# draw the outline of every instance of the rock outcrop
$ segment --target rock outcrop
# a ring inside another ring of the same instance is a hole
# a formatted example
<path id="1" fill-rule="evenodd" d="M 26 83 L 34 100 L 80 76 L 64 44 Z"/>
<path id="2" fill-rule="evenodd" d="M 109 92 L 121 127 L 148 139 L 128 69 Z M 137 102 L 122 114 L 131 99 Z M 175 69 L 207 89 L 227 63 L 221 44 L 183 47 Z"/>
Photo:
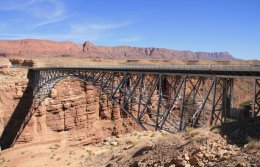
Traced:
<path id="1" fill-rule="evenodd" d="M 133 121 L 133 120 L 122 115 L 120 108 L 112 103 L 106 96 L 93 87 L 77 79 L 72 78 L 68 78 L 59 82 L 52 90 L 48 98 L 47 97 L 35 111 L 29 122 L 25 126 L 21 134 L 18 138 L 16 144 L 56 140 L 65 140 L 70 145 L 84 145 L 98 142 L 109 136 L 114 136 L 132 131 L 138 129 L 137 125 Z M 8 128 L 14 130 L 10 130 L 5 137 L 1 136 L 0 144 L 4 146 L 8 139 L 8 135 L 12 136 L 11 132 L 15 131 L 16 125 L 22 117 L 21 114 L 29 111 L 23 111 L 29 107 L 23 106 L 30 102 L 29 97 L 28 86 L 27 88 L 28 81 L 24 72 L 14 73 L 11 72 L 6 75 L 5 83 L 1 83 L 0 92 L 0 134 L 3 134 L 5 126 L 9 124 Z M 21 78 L 16 81 L 7 79 L 15 76 Z M 5 76 L 0 73 L 0 77 Z"/>
<path id="2" fill-rule="evenodd" d="M 11 63 L 7 58 L 1 58 L 0 56 L 0 68 L 3 68 L 8 67 L 6 68 L 11 67 L 12 64 Z"/>
<path id="3" fill-rule="evenodd" d="M 169 59 L 192 60 L 206 59 L 209 60 L 230 60 L 235 59 L 227 52 L 214 52 L 210 53 L 206 52 L 179 51 L 160 48 L 146 48 L 123 46 L 112 47 L 100 46 L 96 46 L 92 43 L 88 41 L 83 44 L 83 45 L 70 42 L 59 42 L 44 40 L 0 40 L 0 56 L 3 55 L 6 57 L 18 56 L 21 57 L 27 57 L 50 56 L 50 57 L 57 56 L 67 56 L 101 58 L 109 58 L 132 59 Z"/>

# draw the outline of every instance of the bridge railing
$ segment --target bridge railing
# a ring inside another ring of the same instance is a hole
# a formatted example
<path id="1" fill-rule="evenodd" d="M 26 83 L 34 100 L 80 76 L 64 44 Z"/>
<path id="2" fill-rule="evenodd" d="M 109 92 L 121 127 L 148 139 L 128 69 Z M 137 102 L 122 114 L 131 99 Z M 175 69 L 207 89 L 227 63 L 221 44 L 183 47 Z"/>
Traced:
<path id="1" fill-rule="evenodd" d="M 175 65 L 169 66 L 173 69 L 182 70 L 199 70 L 203 71 L 204 70 L 221 71 L 260 71 L 260 65 L 242 65 L 244 64 L 236 65 L 218 65 L 212 64 L 210 65 Z"/>
<path id="2" fill-rule="evenodd" d="M 178 70 L 193 71 L 191 70 L 200 71 L 232 71 L 241 72 L 245 71 L 260 72 L 260 64 L 254 64 L 248 65 L 244 64 L 234 65 L 219 65 L 211 64 L 209 65 L 165 65 L 161 66 L 147 65 L 136 65 L 116 66 L 80 66 L 60 67 L 50 67 L 36 68 L 32 68 L 30 69 L 36 70 L 55 69 L 72 69 L 101 70 L 136 70 L 134 71 L 143 70 Z"/>
<path id="3" fill-rule="evenodd" d="M 86 68 L 97 69 L 106 69 L 125 70 L 132 70 L 130 69 L 139 70 L 147 70 L 151 69 L 166 70 L 188 70 L 207 71 L 260 71 L 260 65 L 217 65 L 211 64 L 213 65 L 173 65 L 155 66 L 151 65 L 141 66 L 136 65 L 124 66 L 89 66 Z"/>

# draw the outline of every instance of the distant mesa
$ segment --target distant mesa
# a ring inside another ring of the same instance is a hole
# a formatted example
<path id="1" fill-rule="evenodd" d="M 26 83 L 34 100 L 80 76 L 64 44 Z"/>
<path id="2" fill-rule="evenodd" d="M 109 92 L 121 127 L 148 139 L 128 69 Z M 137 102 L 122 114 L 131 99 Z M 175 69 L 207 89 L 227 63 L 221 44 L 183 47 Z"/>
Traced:
<path id="1" fill-rule="evenodd" d="M 69 56 L 74 57 L 107 58 L 130 59 L 167 59 L 190 60 L 202 60 L 200 59 L 209 60 L 234 60 L 235 58 L 226 51 L 222 52 L 201 52 L 183 51 L 173 50 L 161 48 L 144 48 L 140 47 L 120 46 L 113 47 L 107 46 L 96 46 L 91 41 L 87 41 L 82 45 L 67 41 L 65 42 L 59 42 L 47 40 L 25 39 L 27 40 L 0 40 L 0 56 L 9 57 L 17 56 L 22 57 L 28 57 L 30 58 L 42 56 L 48 57 L 61 56 L 65 57 Z"/>

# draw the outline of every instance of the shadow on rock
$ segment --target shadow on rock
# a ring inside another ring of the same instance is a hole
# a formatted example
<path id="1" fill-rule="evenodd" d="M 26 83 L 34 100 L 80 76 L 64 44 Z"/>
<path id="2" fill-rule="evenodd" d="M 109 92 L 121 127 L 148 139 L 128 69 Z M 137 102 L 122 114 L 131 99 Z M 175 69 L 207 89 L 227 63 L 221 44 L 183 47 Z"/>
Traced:
<path id="1" fill-rule="evenodd" d="M 33 99 L 33 89 L 31 85 L 32 85 L 33 80 L 32 76 L 33 77 L 29 69 L 27 76 L 29 80 L 29 81 L 26 88 L 24 92 L 12 115 L 6 125 L 2 134 L 0 138 L 0 142 L 2 150 L 3 149 L 11 148 L 16 141 L 24 128 L 28 122 L 25 123 L 25 119 L 29 112 L 32 105 Z"/>
<path id="2" fill-rule="evenodd" d="M 226 136 L 227 142 L 230 144 L 234 144 L 241 147 L 248 143 L 250 140 L 254 139 L 259 140 L 260 138 L 260 117 L 256 117 L 254 118 L 244 118 L 246 119 L 239 120 L 232 122 L 227 123 L 220 126 L 212 129 L 212 130 L 216 129 L 216 128 L 220 130 L 220 134 L 223 136 Z"/>

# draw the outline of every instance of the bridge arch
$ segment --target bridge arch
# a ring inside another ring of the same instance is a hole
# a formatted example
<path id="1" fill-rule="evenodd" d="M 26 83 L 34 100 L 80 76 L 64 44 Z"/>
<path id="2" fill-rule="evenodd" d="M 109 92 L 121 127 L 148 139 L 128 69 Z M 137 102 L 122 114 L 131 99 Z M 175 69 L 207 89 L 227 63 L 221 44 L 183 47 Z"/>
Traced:
<path id="1" fill-rule="evenodd" d="M 34 70 L 36 90 L 39 86 L 42 89 L 44 85 L 47 85 L 47 93 L 52 88 L 49 88 L 55 81 L 68 76 L 75 77 L 94 86 L 109 97 L 114 103 L 120 106 L 121 110 L 128 114 L 141 128 L 146 129 L 146 125 L 151 126 L 157 130 L 163 129 L 171 131 L 184 129 L 187 122 L 193 126 L 206 126 L 208 123 L 211 126 L 219 121 L 222 122 L 222 112 L 226 113 L 232 105 L 228 100 L 233 98 L 233 82 L 234 77 L 238 77 L 249 74 L 259 76 L 258 71 L 259 66 L 248 67 L 240 66 L 227 66 L 221 67 L 213 65 L 207 70 L 208 66 L 187 66 L 181 67 L 177 66 L 171 69 L 158 67 L 154 68 L 133 67 L 106 67 L 70 68 L 50 68 Z M 179 112 L 175 111 L 176 105 L 180 106 Z M 225 76 L 226 74 L 235 75 L 229 77 Z M 200 98 L 200 101 L 196 101 L 195 98 Z M 190 106 L 194 111 L 190 112 Z M 205 116 L 209 115 L 207 121 Z M 240 73 L 241 69 L 244 73 Z M 166 84 L 169 88 L 165 88 Z M 175 71 L 173 74 L 171 70 Z M 195 103 L 199 105 L 194 106 Z M 204 118 L 201 117 L 203 113 Z"/>
<path id="2" fill-rule="evenodd" d="M 105 94 L 137 123 L 141 127 L 146 130 L 148 126 L 158 130 L 165 130 L 173 132 L 183 130 L 188 123 L 194 126 L 206 126 L 209 121 L 210 126 L 214 126 L 218 122 L 225 122 L 226 112 L 230 109 L 233 98 L 233 88 L 234 78 L 241 78 L 246 77 L 253 78 L 254 82 L 254 86 L 253 117 L 259 113 L 260 105 L 258 101 L 260 94 L 260 86 L 259 82 L 260 78 L 260 66 L 218 66 L 212 65 L 209 70 L 208 66 L 180 66 L 176 65 L 171 67 L 93 67 L 62 67 L 40 68 L 34 68 L 29 70 L 29 84 L 33 91 L 32 107 L 25 118 L 25 122 L 31 118 L 35 110 L 49 94 L 54 85 L 64 78 L 70 77 L 74 77 L 92 85 L 103 92 Z M 194 109 L 193 113 L 188 109 L 195 103 L 199 104 Z M 164 83 L 168 83 L 169 89 L 163 89 Z M 193 99 L 200 99 L 198 101 Z M 180 108 L 177 110 L 174 108 Z M 216 107 L 221 106 L 221 108 Z"/>
<path id="3" fill-rule="evenodd" d="M 62 79 L 69 77 L 73 77 L 92 85 L 105 94 L 126 113 L 143 129 L 147 129 L 147 126 L 151 126 L 157 129 L 161 129 L 173 131 L 173 127 L 178 130 L 181 130 L 185 128 L 185 124 L 192 121 L 194 127 L 199 118 L 202 110 L 204 109 L 205 104 L 209 99 L 209 95 L 212 91 L 214 81 L 211 82 L 211 87 L 207 90 L 208 94 L 207 95 L 195 113 L 190 113 L 190 115 L 187 121 L 182 121 L 183 118 L 178 117 L 187 117 L 187 112 L 180 108 L 180 113 L 174 113 L 177 105 L 182 105 L 188 100 L 181 97 L 185 96 L 186 87 L 190 82 L 193 87 L 192 92 L 197 92 L 199 88 L 198 82 L 205 78 L 197 77 L 196 85 L 192 85 L 191 79 L 187 76 L 175 75 L 163 75 L 159 73 L 151 74 L 139 73 L 137 72 L 133 73 L 113 71 L 78 70 L 67 70 L 59 72 L 59 70 L 48 70 L 42 72 L 38 75 L 38 71 L 36 71 L 35 77 L 37 85 L 36 86 L 35 97 L 43 98 L 43 99 L 47 97 L 54 85 Z M 166 89 L 166 84 L 170 88 Z M 184 112 L 183 116 L 180 115 Z M 204 124 L 205 126 L 205 119 Z"/>
<path id="4" fill-rule="evenodd" d="M 124 111 L 127 106 L 123 106 L 119 104 L 121 103 L 117 101 L 106 92 L 99 85 L 101 81 L 100 78 L 102 76 L 95 76 L 95 72 L 86 74 L 85 72 L 83 76 L 78 74 L 67 72 L 69 73 L 63 73 L 60 75 L 55 75 L 55 73 L 51 71 L 50 70 L 51 77 L 43 78 L 39 79 L 42 80 L 39 84 L 39 85 L 35 87 L 34 95 L 34 99 L 36 108 L 50 95 L 52 89 L 60 82 L 68 78 L 73 78 L 85 83 L 85 84 L 90 85 L 101 93 L 107 96 L 113 103 L 113 105 L 117 105 L 118 106 L 122 109 L 123 109 Z M 127 89 L 130 87 L 133 81 L 128 78 L 125 78 L 124 88 Z M 140 125 L 142 129 L 146 129 L 145 127 L 141 125 L 131 113 L 126 113 L 131 117 Z M 117 89 L 119 90 L 114 91 L 114 95 L 123 93 L 123 90 Z M 122 84 L 118 81 L 114 81 L 113 84 L 117 83 L 118 84 Z M 39 78 L 35 78 L 36 80 Z M 118 85 L 114 85 L 117 86 L 119 86 Z"/>

